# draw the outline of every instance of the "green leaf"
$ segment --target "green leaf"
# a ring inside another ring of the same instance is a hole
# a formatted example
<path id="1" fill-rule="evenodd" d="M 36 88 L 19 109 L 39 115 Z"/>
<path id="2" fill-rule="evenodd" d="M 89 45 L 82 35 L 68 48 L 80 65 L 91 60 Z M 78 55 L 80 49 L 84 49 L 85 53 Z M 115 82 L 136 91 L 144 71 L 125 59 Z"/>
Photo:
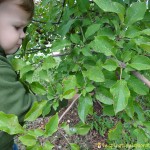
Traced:
<path id="1" fill-rule="evenodd" d="M 84 76 L 88 77 L 90 80 L 97 82 L 104 82 L 105 80 L 105 78 L 101 70 L 98 66 L 93 67 L 95 66 L 91 67 L 85 72 L 83 72 Z"/>
<path id="2" fill-rule="evenodd" d="M 76 90 L 75 89 L 71 89 L 69 90 L 64 92 L 63 94 L 63 98 L 66 99 L 72 99 L 76 93 Z"/>
<path id="3" fill-rule="evenodd" d="M 19 124 L 17 116 L 16 116 L 12 114 L 5 114 L 5 113 L 0 111 L 0 130 L 6 132 L 11 135 L 17 134 L 24 133 L 24 130 L 20 124 Z"/>
<path id="4" fill-rule="evenodd" d="M 54 41 L 52 45 L 52 51 L 54 52 L 62 50 L 66 47 L 70 46 L 71 44 L 71 42 L 66 39 L 60 39 L 55 41 Z"/>
<path id="5" fill-rule="evenodd" d="M 91 46 L 92 46 L 93 50 L 97 52 L 102 53 L 107 56 L 115 55 L 114 54 L 114 53 L 113 49 L 115 45 L 113 40 L 111 40 L 107 37 L 99 36 L 97 36 L 93 42 Z"/>
<path id="6" fill-rule="evenodd" d="M 81 135 L 85 135 L 89 132 L 90 128 L 90 126 L 82 123 L 78 123 L 80 124 L 75 125 L 74 130 L 75 130 L 77 134 Z"/>
<path id="7" fill-rule="evenodd" d="M 77 34 L 71 34 L 70 38 L 72 42 L 77 44 L 80 43 L 80 36 Z"/>
<path id="8" fill-rule="evenodd" d="M 23 144 L 23 145 L 30 146 L 34 146 L 35 145 L 37 141 L 35 137 L 30 135 L 23 135 L 25 136 L 20 136 L 19 139 Z"/>
<path id="9" fill-rule="evenodd" d="M 34 83 L 30 83 L 32 84 L 30 85 L 33 92 L 40 95 L 45 95 L 47 92 L 44 86 L 42 85 L 38 82 L 32 82 Z"/>
<path id="10" fill-rule="evenodd" d="M 114 103 L 112 99 L 99 92 L 97 93 L 96 94 L 96 99 L 103 103 L 108 105 L 112 105 Z"/>
<path id="11" fill-rule="evenodd" d="M 69 31 L 72 25 L 75 21 L 74 19 L 71 19 L 60 28 L 59 33 L 63 36 L 65 36 Z"/>
<path id="12" fill-rule="evenodd" d="M 33 121 L 37 119 L 42 113 L 42 111 L 47 102 L 48 101 L 44 101 L 44 100 L 40 102 L 35 101 L 33 104 L 33 105 L 26 115 L 25 116 L 25 121 Z"/>
<path id="13" fill-rule="evenodd" d="M 110 116 L 115 116 L 115 111 L 114 113 L 113 105 L 104 105 L 103 110 L 103 115 Z"/>
<path id="14" fill-rule="evenodd" d="M 87 97 L 81 97 L 79 98 L 78 109 L 78 114 L 82 122 L 85 123 L 86 118 L 89 113 L 91 110 L 93 105 L 92 98 L 89 96 L 85 96 Z"/>
<path id="15" fill-rule="evenodd" d="M 134 107 L 133 98 L 129 98 L 128 104 L 125 110 L 128 116 L 133 119 L 134 115 Z"/>
<path id="16" fill-rule="evenodd" d="M 112 93 L 114 102 L 114 109 L 116 114 L 121 111 L 125 109 L 128 103 L 128 100 L 130 96 L 130 92 L 127 86 L 127 82 L 123 80 L 119 80 L 115 85 L 111 87 L 110 92 Z"/>
<path id="17" fill-rule="evenodd" d="M 107 59 L 103 66 L 103 68 L 104 68 L 109 71 L 115 71 L 118 66 L 119 66 L 115 60 L 111 59 Z"/>
<path id="18" fill-rule="evenodd" d="M 64 89 L 64 93 L 69 90 L 73 90 L 72 89 L 74 90 L 76 86 L 77 82 L 76 77 L 75 75 L 71 75 L 63 79 L 62 84 L 63 82 Z"/>
<path id="19" fill-rule="evenodd" d="M 54 147 L 54 145 L 47 141 L 44 143 L 44 147 L 43 145 L 42 150 L 52 150 Z"/>
<path id="20" fill-rule="evenodd" d="M 28 130 L 28 135 L 34 136 L 36 138 L 44 135 L 44 131 L 41 129 L 33 129 L 31 130 L 32 129 Z"/>
<path id="21" fill-rule="evenodd" d="M 116 126 L 108 131 L 108 138 L 110 141 L 117 140 L 121 138 L 122 134 L 123 127 L 121 122 L 118 122 Z"/>
<path id="22" fill-rule="evenodd" d="M 77 144 L 71 143 L 70 142 L 71 150 L 80 150 L 80 148 Z"/>
<path id="23" fill-rule="evenodd" d="M 131 5 L 127 10 L 126 15 L 125 22 L 127 25 L 128 26 L 129 26 L 138 21 L 143 19 L 146 11 L 146 3 L 144 2 L 138 2 L 131 4 Z"/>
<path id="24" fill-rule="evenodd" d="M 43 63 L 42 66 L 43 69 L 46 70 L 53 68 L 57 66 L 57 62 L 55 60 L 52 56 L 47 56 L 49 57 L 45 58 Z"/>
<path id="25" fill-rule="evenodd" d="M 88 38 L 89 37 L 95 33 L 100 29 L 100 24 L 93 24 L 88 27 L 86 32 L 85 33 L 85 37 Z"/>
<path id="26" fill-rule="evenodd" d="M 79 6 L 79 11 L 84 12 L 88 11 L 88 10 L 90 6 L 89 0 L 77 0 L 78 8 Z"/>
<path id="27" fill-rule="evenodd" d="M 17 71 L 21 69 L 26 66 L 26 62 L 21 59 L 13 59 L 11 63 L 12 63 L 14 69 Z"/>
<path id="28" fill-rule="evenodd" d="M 132 63 L 128 65 L 131 66 L 133 68 L 137 70 L 149 70 L 150 68 L 150 59 L 148 57 L 140 55 L 138 55 L 134 57 L 133 58 L 131 62 Z"/>
<path id="29" fill-rule="evenodd" d="M 45 133 L 47 136 L 51 136 L 54 132 L 56 132 L 58 128 L 58 122 L 59 124 L 58 120 L 59 122 L 58 114 L 58 112 L 56 115 L 52 116 L 46 125 L 46 129 Z"/>
<path id="30" fill-rule="evenodd" d="M 94 0 L 94 1 L 103 11 L 108 12 L 112 12 L 117 13 L 120 18 L 120 19 L 123 23 L 124 19 L 125 10 L 124 6 L 119 3 L 115 2 L 114 2 L 111 0 Z"/>
<path id="31" fill-rule="evenodd" d="M 134 90 L 137 94 L 142 95 L 147 95 L 149 92 L 149 88 L 140 80 L 136 78 L 131 76 L 129 80 L 128 81 L 129 88 L 130 86 L 132 90 L 133 88 L 133 92 Z"/>

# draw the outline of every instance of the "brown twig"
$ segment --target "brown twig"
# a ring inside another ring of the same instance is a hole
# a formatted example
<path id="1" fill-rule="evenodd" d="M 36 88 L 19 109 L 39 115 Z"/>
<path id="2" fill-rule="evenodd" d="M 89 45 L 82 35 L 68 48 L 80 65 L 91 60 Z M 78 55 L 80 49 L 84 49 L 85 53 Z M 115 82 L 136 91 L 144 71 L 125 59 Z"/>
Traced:
<path id="1" fill-rule="evenodd" d="M 72 102 L 62 115 L 60 116 L 59 121 L 59 123 L 62 119 L 68 112 L 79 98 L 81 95 L 82 94 L 76 94 L 74 100 Z"/>
<path id="2" fill-rule="evenodd" d="M 132 71 L 132 74 L 142 81 L 144 83 L 150 88 L 150 81 L 144 76 L 138 72 L 136 71 Z"/>

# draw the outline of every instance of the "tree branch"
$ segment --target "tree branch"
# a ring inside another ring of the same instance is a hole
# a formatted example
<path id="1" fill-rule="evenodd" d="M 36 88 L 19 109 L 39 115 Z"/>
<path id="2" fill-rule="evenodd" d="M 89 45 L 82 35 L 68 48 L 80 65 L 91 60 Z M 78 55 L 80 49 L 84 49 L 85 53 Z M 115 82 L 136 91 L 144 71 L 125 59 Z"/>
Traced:
<path id="1" fill-rule="evenodd" d="M 76 94 L 74 100 L 72 102 L 62 115 L 60 116 L 59 121 L 59 123 L 62 119 L 68 112 L 73 106 L 77 100 L 78 100 L 81 95 L 82 94 Z"/>
<path id="2" fill-rule="evenodd" d="M 150 81 L 144 76 L 138 72 L 136 71 L 132 71 L 132 74 L 138 78 L 139 79 L 150 88 Z"/>

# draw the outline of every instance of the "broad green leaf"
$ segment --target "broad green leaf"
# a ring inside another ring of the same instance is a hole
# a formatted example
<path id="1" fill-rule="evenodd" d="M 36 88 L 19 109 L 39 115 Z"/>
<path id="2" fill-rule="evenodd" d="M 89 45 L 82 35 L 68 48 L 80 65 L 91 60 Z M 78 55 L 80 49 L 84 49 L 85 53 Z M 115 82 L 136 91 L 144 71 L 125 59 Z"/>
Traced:
<path id="1" fill-rule="evenodd" d="M 55 60 L 52 56 L 47 56 L 49 57 L 45 58 L 43 63 L 42 66 L 43 69 L 46 70 L 53 68 L 57 66 L 57 62 Z"/>
<path id="2" fill-rule="evenodd" d="M 85 12 L 88 11 L 89 7 L 90 7 L 90 3 L 89 0 L 77 0 L 77 2 L 79 9 L 81 12 Z"/>
<path id="3" fill-rule="evenodd" d="M 112 105 L 114 103 L 112 99 L 99 92 L 100 93 L 96 93 L 96 99 L 103 103 L 108 105 Z"/>
<path id="4" fill-rule="evenodd" d="M 73 143 L 69 143 L 71 147 L 71 150 L 80 150 L 80 148 L 77 144 Z"/>
<path id="5" fill-rule="evenodd" d="M 137 144 L 144 144 L 148 142 L 148 137 L 147 139 L 146 135 L 142 129 L 135 129 L 134 132 L 135 136 L 136 134 L 137 140 Z M 139 137 L 139 135 L 140 135 L 140 136 Z"/>
<path id="6" fill-rule="evenodd" d="M 71 19 L 60 28 L 59 33 L 63 36 L 65 36 L 69 31 L 72 25 L 75 21 L 74 19 Z"/>
<path id="7" fill-rule="evenodd" d="M 30 64 L 28 65 L 27 65 L 22 68 L 21 68 L 20 72 L 20 76 L 21 78 L 27 73 L 30 71 L 33 71 L 34 69 L 32 65 Z"/>
<path id="8" fill-rule="evenodd" d="M 115 85 L 111 87 L 110 91 L 113 96 L 114 104 L 114 109 L 116 114 L 121 111 L 125 109 L 128 103 L 128 100 L 130 96 L 130 92 L 127 86 L 127 82 L 123 80 L 119 80 Z"/>
<path id="9" fill-rule="evenodd" d="M 70 38 L 72 42 L 77 44 L 80 43 L 80 36 L 77 34 L 71 34 Z"/>
<path id="10" fill-rule="evenodd" d="M 140 33 L 146 35 L 150 36 L 150 29 L 145 29 L 141 31 L 140 32 Z"/>
<path id="11" fill-rule="evenodd" d="M 115 111 L 114 113 L 113 105 L 104 105 L 103 110 L 103 114 L 107 116 L 115 116 Z"/>
<path id="12" fill-rule="evenodd" d="M 21 59 L 13 59 L 11 63 L 12 63 L 14 69 L 17 71 L 21 69 L 26 66 L 26 62 Z"/>
<path id="13" fill-rule="evenodd" d="M 78 109 L 78 114 L 82 122 L 85 123 L 86 118 L 89 113 L 91 110 L 93 105 L 92 98 L 89 96 L 85 96 L 87 97 L 81 97 L 79 98 Z"/>
<path id="14" fill-rule="evenodd" d="M 63 94 L 63 98 L 66 99 L 72 99 L 76 93 L 76 90 L 75 89 L 71 89 L 69 90 L 64 92 Z"/>
<path id="15" fill-rule="evenodd" d="M 95 33 L 100 29 L 100 24 L 93 24 L 88 27 L 86 32 L 85 33 L 85 37 L 88 38 L 89 37 Z"/>
<path id="16" fill-rule="evenodd" d="M 78 124 L 73 128 L 75 129 L 77 134 L 82 135 L 86 135 L 89 131 L 91 127 L 90 126 L 85 124 L 80 123 Z"/>
<path id="17" fill-rule="evenodd" d="M 115 55 L 114 54 L 114 50 L 113 50 L 115 45 L 113 40 L 110 40 L 108 37 L 98 36 L 96 37 L 95 38 L 95 39 L 92 44 L 92 46 L 93 50 L 97 52 L 102 53 L 107 56 Z"/>
<path id="18" fill-rule="evenodd" d="M 33 104 L 33 105 L 26 115 L 25 116 L 25 121 L 33 121 L 37 119 L 42 113 L 42 111 L 47 102 L 48 101 L 44 101 L 44 100 L 40 102 L 35 101 Z"/>
<path id="19" fill-rule="evenodd" d="M 128 104 L 125 110 L 128 116 L 133 119 L 134 115 L 134 107 L 133 98 L 131 97 L 130 99 L 129 97 Z"/>
<path id="20" fill-rule="evenodd" d="M 144 50 L 145 51 L 149 53 L 150 53 L 150 39 L 145 36 L 140 36 L 136 38 L 135 37 L 134 41 L 136 44 L 138 46 Z"/>
<path id="21" fill-rule="evenodd" d="M 103 68 L 104 68 L 109 71 L 115 71 L 118 66 L 119 68 L 119 66 L 115 60 L 111 59 L 107 59 L 103 66 Z"/>
<path id="22" fill-rule="evenodd" d="M 118 122 L 116 126 L 115 124 L 115 127 L 109 130 L 108 133 L 108 139 L 111 141 L 120 139 L 122 135 L 123 126 L 121 122 Z"/>
<path id="23" fill-rule="evenodd" d="M 34 146 L 36 144 L 37 140 L 34 136 L 28 135 L 23 135 L 25 136 L 20 136 L 19 139 L 23 144 L 23 145 L 30 146 Z"/>
<path id="24" fill-rule="evenodd" d="M 28 135 L 34 136 L 36 138 L 44 135 L 44 131 L 41 129 L 33 129 L 31 130 L 32 129 L 28 130 Z"/>
<path id="25" fill-rule="evenodd" d="M 60 39 L 55 41 L 54 41 L 52 45 L 52 51 L 54 52 L 62 50 L 66 47 L 70 46 L 71 44 L 71 42 L 66 39 Z"/>
<path id="26" fill-rule="evenodd" d="M 58 122 L 59 124 L 58 120 L 59 122 L 58 118 L 59 120 L 58 115 L 57 113 L 56 115 L 52 116 L 46 125 L 46 129 L 45 133 L 47 136 L 51 136 L 54 132 L 56 132 L 58 128 Z"/>
<path id="27" fill-rule="evenodd" d="M 5 114 L 5 113 L 0 111 L 0 131 L 2 131 L 6 132 L 11 135 L 17 134 L 24 133 L 24 130 L 20 124 L 19 124 L 17 116 L 16 116 L 12 114 Z"/>
<path id="28" fill-rule="evenodd" d="M 135 101 L 134 102 L 134 108 L 135 112 L 137 115 L 139 120 L 143 122 L 146 120 L 145 115 L 143 109 L 139 103 Z"/>
<path id="29" fill-rule="evenodd" d="M 54 147 L 54 145 L 47 141 L 44 143 L 44 147 L 43 145 L 42 150 L 52 150 Z"/>
<path id="30" fill-rule="evenodd" d="M 140 80 L 136 78 L 131 76 L 129 80 L 128 79 L 128 83 L 129 87 L 132 87 L 130 88 L 138 94 L 141 95 L 147 95 L 149 92 L 149 88 Z"/>
<path id="31" fill-rule="evenodd" d="M 105 77 L 104 77 L 103 73 L 99 67 L 95 66 L 96 67 L 91 67 L 85 72 L 83 72 L 84 76 L 88 77 L 90 80 L 97 82 L 104 82 L 105 81 Z"/>
<path id="32" fill-rule="evenodd" d="M 103 11 L 108 12 L 112 12 L 117 13 L 120 18 L 120 19 L 123 23 L 124 19 L 125 10 L 124 6 L 119 3 L 115 2 L 114 2 L 111 0 L 94 0 L 94 1 Z"/>
<path id="33" fill-rule="evenodd" d="M 63 83 L 64 88 L 64 92 L 68 91 L 69 90 L 75 89 L 76 85 L 77 82 L 76 77 L 75 75 L 71 75 L 63 79 L 62 83 Z"/>
<path id="34" fill-rule="evenodd" d="M 127 9 L 125 21 L 126 25 L 129 26 L 138 21 L 143 19 L 146 11 L 146 3 L 144 2 L 138 2 L 131 4 L 131 6 Z"/>
<path id="35" fill-rule="evenodd" d="M 45 95 L 47 92 L 44 86 L 37 82 L 32 82 L 34 83 L 30 83 L 32 84 L 30 85 L 33 92 L 40 95 Z"/>
<path id="36" fill-rule="evenodd" d="M 149 70 L 150 68 L 150 59 L 148 57 L 140 55 L 138 55 L 134 57 L 133 58 L 131 62 L 132 63 L 128 65 L 131 66 L 133 68 L 137 70 Z"/>

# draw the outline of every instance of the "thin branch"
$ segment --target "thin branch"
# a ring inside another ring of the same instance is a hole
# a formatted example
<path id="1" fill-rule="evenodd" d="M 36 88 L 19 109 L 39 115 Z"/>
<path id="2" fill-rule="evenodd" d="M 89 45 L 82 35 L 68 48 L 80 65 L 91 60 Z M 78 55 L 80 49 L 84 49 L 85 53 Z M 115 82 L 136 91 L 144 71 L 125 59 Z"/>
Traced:
<path id="1" fill-rule="evenodd" d="M 73 106 L 77 100 L 78 100 L 81 95 L 82 94 L 76 94 L 76 97 L 75 98 L 70 105 L 61 116 L 60 115 L 59 121 L 59 123 L 62 119 L 68 112 Z"/>
<path id="2" fill-rule="evenodd" d="M 144 76 L 138 72 L 136 71 L 132 71 L 132 74 L 142 81 L 144 83 L 150 88 L 150 81 Z"/>

